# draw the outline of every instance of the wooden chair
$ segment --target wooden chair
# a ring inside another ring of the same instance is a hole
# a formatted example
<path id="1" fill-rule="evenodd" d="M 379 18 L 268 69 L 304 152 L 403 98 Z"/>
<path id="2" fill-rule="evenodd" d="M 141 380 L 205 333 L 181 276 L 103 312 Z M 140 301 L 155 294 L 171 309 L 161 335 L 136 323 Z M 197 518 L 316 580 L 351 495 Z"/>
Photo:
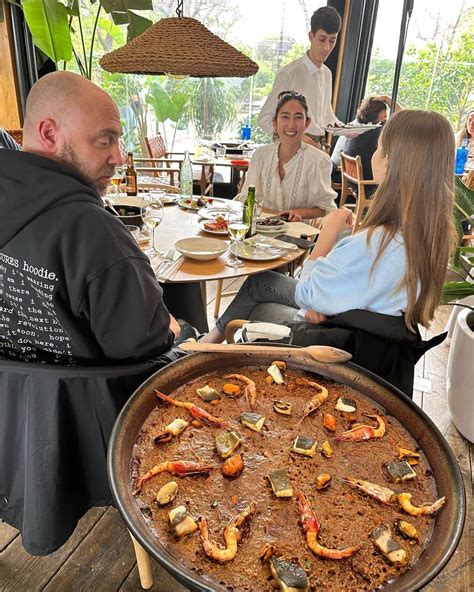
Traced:
<path id="1" fill-rule="evenodd" d="M 136 158 L 135 163 L 145 165 L 136 167 L 137 173 L 147 173 L 154 177 L 166 178 L 169 185 L 177 187 L 178 185 L 180 169 L 184 156 L 184 152 L 169 152 L 163 139 L 160 133 L 156 136 L 150 137 L 145 137 L 148 154 L 146 158 Z M 199 184 L 200 195 L 213 195 L 214 163 L 201 163 L 201 170 L 200 174 L 194 175 L 194 183 Z"/>
<path id="2" fill-rule="evenodd" d="M 342 188 L 341 192 L 340 207 L 344 206 L 348 196 L 352 195 L 356 201 L 355 206 L 348 204 L 347 207 L 355 209 L 355 217 L 353 229 L 357 229 L 362 220 L 372 203 L 372 199 L 366 197 L 365 188 L 369 186 L 376 186 L 377 184 L 372 180 L 364 180 L 362 168 L 361 156 L 352 157 L 347 155 L 343 152 L 340 153 L 341 159 Z M 349 183 L 352 183 L 357 186 L 357 191 L 352 189 Z"/>

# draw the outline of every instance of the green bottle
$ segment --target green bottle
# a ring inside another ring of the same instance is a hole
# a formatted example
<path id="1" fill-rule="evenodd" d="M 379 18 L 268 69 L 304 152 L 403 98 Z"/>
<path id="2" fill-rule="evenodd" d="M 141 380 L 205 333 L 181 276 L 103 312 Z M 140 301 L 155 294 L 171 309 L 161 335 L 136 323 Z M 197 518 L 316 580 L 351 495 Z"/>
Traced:
<path id="1" fill-rule="evenodd" d="M 248 193 L 244 203 L 243 218 L 244 224 L 248 224 L 249 228 L 246 234 L 246 238 L 253 236 L 256 232 L 256 225 L 255 212 L 256 208 L 255 187 L 254 185 L 249 185 L 248 189 Z"/>

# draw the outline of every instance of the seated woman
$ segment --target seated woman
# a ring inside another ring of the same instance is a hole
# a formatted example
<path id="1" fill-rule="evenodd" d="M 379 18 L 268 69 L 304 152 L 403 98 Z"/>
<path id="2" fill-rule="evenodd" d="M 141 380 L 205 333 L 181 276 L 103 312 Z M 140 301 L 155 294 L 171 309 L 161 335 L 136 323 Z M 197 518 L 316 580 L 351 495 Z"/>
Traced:
<path id="1" fill-rule="evenodd" d="M 365 180 L 372 180 L 373 176 L 371 164 L 371 158 L 377 148 L 377 144 L 382 128 L 381 126 L 354 137 L 348 137 L 340 136 L 334 148 L 331 158 L 332 163 L 339 167 L 340 163 L 340 151 L 352 157 L 361 156 L 363 176 Z M 385 95 L 366 97 L 361 103 L 357 112 L 355 124 L 375 124 L 381 122 L 384 124 L 388 117 L 388 109 L 392 107 L 391 98 Z M 372 195 L 375 191 L 375 186 L 365 188 L 366 197 Z M 394 108 L 394 112 L 398 112 L 402 109 L 397 103 Z M 353 190 L 357 190 L 357 186 L 351 184 Z"/>
<path id="2" fill-rule="evenodd" d="M 294 91 L 287 91 L 280 94 L 274 119 L 273 119 L 275 143 L 258 148 L 254 154 L 241 192 L 236 198 L 242 201 L 245 199 L 249 185 L 255 185 L 257 198 L 263 197 L 263 207 L 278 211 L 283 214 L 288 214 L 290 222 L 321 217 L 334 208 L 335 191 L 331 187 L 331 161 L 325 153 L 301 141 L 310 121 L 306 100 L 304 96 Z"/>
<path id="3" fill-rule="evenodd" d="M 472 109 L 467 112 L 466 120 L 462 128 L 455 134 L 456 148 L 460 148 L 464 140 L 468 140 L 468 155 L 469 159 L 474 158 L 474 109 Z"/>
<path id="4" fill-rule="evenodd" d="M 427 325 L 432 318 L 439 301 L 450 253 L 456 239 L 452 215 L 454 199 L 454 183 L 453 168 L 454 138 L 449 124 L 443 116 L 433 112 L 406 110 L 394 115 L 385 125 L 372 161 L 373 176 L 379 185 L 374 197 L 374 202 L 359 231 L 338 241 L 339 233 L 351 228 L 352 213 L 346 209 L 335 210 L 326 216 L 317 242 L 303 269 L 300 281 L 275 272 L 267 272 L 247 278 L 233 302 L 218 320 L 215 327 L 202 341 L 223 342 L 226 324 L 235 318 L 285 323 L 303 319 L 316 323 L 324 321 L 327 317 L 355 309 L 360 309 L 393 316 L 403 315 L 408 329 L 414 331 L 417 323 Z M 430 162 L 430 176 L 418 174 L 426 162 Z"/>

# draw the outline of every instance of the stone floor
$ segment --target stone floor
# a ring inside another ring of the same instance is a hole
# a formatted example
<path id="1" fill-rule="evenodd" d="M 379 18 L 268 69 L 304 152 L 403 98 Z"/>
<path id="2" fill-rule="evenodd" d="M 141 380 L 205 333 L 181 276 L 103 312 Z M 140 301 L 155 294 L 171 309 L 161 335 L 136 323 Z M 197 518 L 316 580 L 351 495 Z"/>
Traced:
<path id="1" fill-rule="evenodd" d="M 18 531 L 4 524 L 0 524 L 0 592 L 62 592 L 66 591 L 129 592 L 141 590 L 132 544 L 126 529 L 117 511 L 111 507 L 92 509 L 84 516 L 70 540 L 55 553 L 45 557 L 32 557 L 24 551 Z M 473 566 L 474 532 L 474 515 L 472 503 L 474 447 L 461 436 L 451 422 L 447 406 L 445 390 L 445 379 L 448 345 L 442 344 L 426 354 L 417 366 L 414 399 L 433 420 L 446 438 L 456 454 L 464 477 L 468 503 L 467 520 L 460 545 L 448 565 L 434 581 L 424 588 L 424 592 L 467 592 L 473 590 L 474 574 Z M 162 592 L 184 592 L 185 588 L 173 579 L 153 560 L 154 590 Z M 445 307 L 439 310 L 431 331 L 426 334 L 442 332 L 449 311 Z M 210 327 L 213 323 L 212 313 L 215 288 L 212 284 L 208 289 L 208 307 Z M 221 312 L 229 301 L 224 300 L 221 306 Z"/>

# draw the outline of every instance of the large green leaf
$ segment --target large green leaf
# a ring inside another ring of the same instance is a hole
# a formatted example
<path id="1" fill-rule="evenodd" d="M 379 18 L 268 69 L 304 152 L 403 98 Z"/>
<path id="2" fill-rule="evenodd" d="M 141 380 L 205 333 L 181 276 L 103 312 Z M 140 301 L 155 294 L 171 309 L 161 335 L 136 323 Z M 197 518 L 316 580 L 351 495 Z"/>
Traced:
<path id="1" fill-rule="evenodd" d="M 127 42 L 141 34 L 149 28 L 153 23 L 148 19 L 144 17 L 138 15 L 131 11 L 127 11 L 127 13 L 129 20 L 127 39 Z"/>
<path id="2" fill-rule="evenodd" d="M 68 16 L 66 8 L 59 0 L 23 0 L 22 5 L 26 21 L 29 29 L 32 35 L 34 44 L 56 63 L 63 61 L 69 61 L 72 56 L 72 45 L 70 33 L 68 25 Z"/>
<path id="3" fill-rule="evenodd" d="M 146 97 L 146 102 L 153 106 L 157 122 L 163 122 L 170 118 L 170 115 L 173 110 L 173 106 L 169 93 L 158 83 L 152 83 L 149 89 L 149 93 Z"/>

